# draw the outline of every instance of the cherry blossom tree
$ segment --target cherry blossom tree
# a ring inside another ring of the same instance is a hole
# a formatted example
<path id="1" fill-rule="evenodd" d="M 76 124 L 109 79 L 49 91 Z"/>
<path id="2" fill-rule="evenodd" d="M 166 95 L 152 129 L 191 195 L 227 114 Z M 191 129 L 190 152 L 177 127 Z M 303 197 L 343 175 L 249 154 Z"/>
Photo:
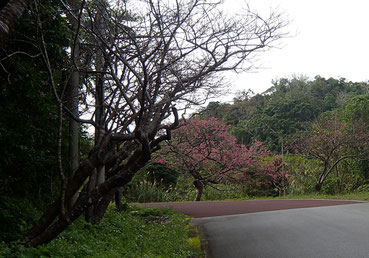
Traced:
<path id="1" fill-rule="evenodd" d="M 197 192 L 195 200 L 199 201 L 205 187 L 210 184 L 215 184 L 229 182 L 239 183 L 242 182 L 250 182 L 250 180 L 263 181 L 264 184 L 272 185 L 277 183 L 280 178 L 275 172 L 281 170 L 281 163 L 276 164 L 274 161 L 267 161 L 266 157 L 270 154 L 269 150 L 265 149 L 261 142 L 254 142 L 249 148 L 241 144 L 237 144 L 236 138 L 228 133 L 230 128 L 222 123 L 217 118 L 211 118 L 207 120 L 194 119 L 185 123 L 179 128 L 173 131 L 172 140 L 167 142 L 167 145 L 160 151 L 156 157 L 157 160 L 192 176 L 194 185 Z"/>

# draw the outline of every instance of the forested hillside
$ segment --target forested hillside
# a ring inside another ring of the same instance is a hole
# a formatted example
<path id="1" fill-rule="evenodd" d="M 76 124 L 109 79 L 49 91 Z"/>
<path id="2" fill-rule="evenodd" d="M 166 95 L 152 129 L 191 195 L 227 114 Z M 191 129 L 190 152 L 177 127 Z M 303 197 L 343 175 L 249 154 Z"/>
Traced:
<path id="1" fill-rule="evenodd" d="M 351 82 L 344 79 L 324 78 L 317 76 L 312 80 L 304 78 L 283 79 L 273 82 L 273 86 L 264 93 L 255 95 L 250 91 L 240 92 L 234 99 L 232 104 L 217 102 L 212 102 L 205 108 L 199 112 L 198 117 L 205 119 L 216 117 L 233 128 L 229 131 L 237 138 L 239 143 L 249 145 L 256 140 L 263 142 L 269 149 L 284 156 L 284 166 L 288 168 L 291 174 L 289 182 L 291 191 L 304 192 L 321 191 L 323 186 L 324 191 L 331 193 L 353 190 L 362 185 L 368 183 L 368 156 L 365 144 L 368 138 L 368 127 L 369 84 L 361 82 Z M 322 185 L 326 182 L 326 188 Z"/>
<path id="2" fill-rule="evenodd" d="M 304 78 L 283 79 L 273 82 L 273 86 L 265 92 L 261 94 L 254 94 L 250 91 L 240 92 L 234 99 L 232 104 L 226 104 L 219 102 L 212 102 L 204 109 L 200 113 L 199 117 L 206 119 L 210 117 L 216 117 L 227 124 L 232 126 L 232 134 L 236 136 L 239 142 L 249 145 L 252 141 L 257 140 L 264 142 L 273 151 L 280 152 L 282 142 L 287 142 L 298 133 L 307 129 L 311 124 L 319 118 L 333 112 L 342 113 L 345 107 L 353 97 L 366 94 L 369 89 L 368 83 L 348 82 L 344 79 L 324 78 L 318 76 L 311 80 Z"/>

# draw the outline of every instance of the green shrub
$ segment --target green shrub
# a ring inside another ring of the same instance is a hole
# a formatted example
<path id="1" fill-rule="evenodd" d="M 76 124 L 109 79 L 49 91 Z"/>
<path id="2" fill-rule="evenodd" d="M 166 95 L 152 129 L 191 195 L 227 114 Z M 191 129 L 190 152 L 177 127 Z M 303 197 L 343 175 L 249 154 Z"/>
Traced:
<path id="1" fill-rule="evenodd" d="M 355 192 L 360 193 L 369 193 L 369 184 L 365 184 L 360 186 L 355 190 Z"/>
<path id="2" fill-rule="evenodd" d="M 139 202 L 143 203 L 150 202 L 161 202 L 176 201 L 180 198 L 177 192 L 173 191 L 171 188 L 167 189 L 163 187 L 153 185 L 151 182 L 144 181 L 134 184 L 130 184 L 125 187 L 123 191 L 123 195 L 128 202 Z"/>
<path id="3" fill-rule="evenodd" d="M 142 171 L 142 173 L 146 174 L 146 179 L 154 185 L 163 187 L 167 189 L 172 188 L 176 185 L 179 174 L 179 172 L 175 170 L 171 169 L 166 166 L 162 164 L 153 162 L 153 163 L 148 164 Z"/>
<path id="4" fill-rule="evenodd" d="M 215 185 L 214 187 L 208 186 L 204 189 L 202 200 L 207 201 L 223 200 L 230 199 L 237 199 L 245 197 L 247 195 L 242 191 L 241 187 L 237 187 L 228 185 L 218 184 L 220 185 Z"/>
<path id="5" fill-rule="evenodd" d="M 193 200 L 195 195 L 195 189 L 193 185 L 191 180 L 182 176 L 179 177 L 175 186 L 168 187 L 160 185 L 153 184 L 152 182 L 145 180 L 145 176 L 140 173 L 129 184 L 125 186 L 123 190 L 123 194 L 125 198 L 128 202 L 165 202 L 182 201 L 186 201 Z"/>
<path id="6" fill-rule="evenodd" d="M 196 253 L 192 250 L 188 241 L 188 227 L 189 219 L 185 216 L 168 209 L 159 209 L 141 208 L 129 206 L 126 212 L 122 213 L 115 211 L 115 207 L 110 207 L 102 223 L 95 225 L 88 224 L 82 219 L 78 220 L 49 244 L 36 248 L 27 249 L 14 242 L 12 246 L 0 243 L 0 257 L 51 257 L 116 257 L 195 257 Z"/>
<path id="7" fill-rule="evenodd" d="M 14 198 L 4 196 L 0 196 L 0 241 L 8 242 L 16 240 L 22 237 L 25 230 L 34 222 L 38 219 L 39 211 L 34 207 L 30 201 L 25 200 L 21 200 Z"/>

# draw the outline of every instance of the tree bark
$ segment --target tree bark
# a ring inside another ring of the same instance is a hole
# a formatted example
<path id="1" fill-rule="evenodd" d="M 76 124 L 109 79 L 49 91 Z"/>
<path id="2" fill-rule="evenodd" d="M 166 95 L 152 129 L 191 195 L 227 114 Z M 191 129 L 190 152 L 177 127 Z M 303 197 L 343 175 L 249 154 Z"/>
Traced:
<path id="1" fill-rule="evenodd" d="M 96 76 L 95 87 L 96 87 L 95 100 L 95 120 L 97 127 L 95 127 L 95 145 L 99 145 L 104 137 L 105 131 L 105 113 L 104 100 L 105 96 L 104 83 L 104 74 L 100 72 L 106 71 L 107 65 L 104 61 L 104 48 L 101 44 L 96 50 L 95 68 L 98 72 Z M 91 206 L 86 214 L 86 220 L 90 222 L 95 223 L 101 221 L 110 201 L 113 199 L 113 194 L 109 193 L 108 192 L 107 196 L 103 196 L 102 199 L 97 202 L 95 206 Z M 104 8 L 105 3 L 100 1 L 97 2 L 98 8 L 97 13 L 95 17 L 95 21 L 94 26 L 99 35 L 104 35 L 104 25 L 101 17 L 105 9 Z M 90 191 L 95 187 L 99 185 L 104 183 L 106 178 L 105 168 L 105 164 L 100 164 L 96 169 L 96 174 L 94 180 L 90 179 L 91 181 L 89 191 Z M 100 156 L 100 160 L 105 158 Z"/>
<path id="2" fill-rule="evenodd" d="M 94 224 L 98 223 L 102 221 L 109 205 L 112 200 L 113 200 L 115 192 L 115 189 L 112 189 L 111 191 L 104 195 L 102 197 L 99 201 L 95 208 L 93 216 L 90 221 Z"/>
<path id="3" fill-rule="evenodd" d="M 71 178 L 68 182 L 65 193 L 65 200 L 69 200 L 79 189 L 83 183 L 92 172 L 96 168 L 98 159 L 97 160 L 97 155 L 98 151 L 96 150 L 90 154 L 89 158 L 84 161 L 80 166 L 76 172 L 73 178 Z M 44 231 L 51 225 L 58 215 L 61 199 L 61 197 L 54 202 L 50 205 L 43 215 L 33 227 L 27 232 L 26 241 L 35 237 L 40 234 Z"/>
<path id="4" fill-rule="evenodd" d="M 9 36 L 13 31 L 18 21 L 26 9 L 31 5 L 32 1 L 30 0 L 10 0 L 0 11 L 0 47 L 4 46 Z"/>
<path id="5" fill-rule="evenodd" d="M 93 188 L 94 190 L 96 186 L 97 170 L 98 169 L 94 169 L 92 175 L 90 175 L 87 188 L 87 192 L 89 193 L 93 191 Z M 90 205 L 86 210 L 85 215 L 85 220 L 88 222 L 92 222 L 92 219 L 94 215 L 94 211 L 95 209 L 94 205 Z"/>
<path id="6" fill-rule="evenodd" d="M 104 90 L 103 83 L 104 85 L 103 76 L 104 75 L 98 74 L 96 81 L 95 112 L 95 121 L 97 126 L 95 129 L 95 145 L 100 145 L 105 133 L 104 128 L 105 125 L 104 120 Z M 95 187 L 105 182 L 105 164 L 100 164 L 96 169 L 93 175 L 90 177 L 88 191 L 92 191 Z M 87 209 L 86 216 L 86 221 L 91 222 L 98 222 L 100 216 L 94 213 L 98 210 L 99 203 L 97 203 L 96 206 L 93 205 Z M 99 50 L 97 54 L 96 68 L 99 72 L 103 69 L 101 53 Z M 113 198 L 108 195 L 106 198 L 111 200 Z M 99 159 L 105 159 L 100 154 Z M 106 199 L 103 200 L 106 201 Z M 101 207 L 100 210 L 101 213 Z"/>
<path id="7" fill-rule="evenodd" d="M 79 114 L 78 107 L 79 109 L 80 77 L 80 73 L 78 70 L 80 63 L 80 56 L 79 23 L 80 21 L 74 18 L 79 16 L 79 9 L 81 6 L 81 0 L 72 0 L 71 4 L 73 8 L 73 13 L 75 17 L 68 15 L 72 25 L 72 33 L 74 37 L 74 42 L 71 47 L 71 59 L 73 67 L 69 82 L 69 109 L 73 116 L 69 120 L 69 153 L 70 177 L 73 177 L 75 172 L 78 168 L 80 160 L 79 155 L 79 124 L 74 118 L 79 118 Z M 68 204 L 69 209 L 73 206 L 78 197 L 78 191 L 70 200 Z"/>
<path id="8" fill-rule="evenodd" d="M 196 189 L 196 194 L 195 201 L 200 201 L 201 199 L 204 188 L 204 184 L 201 181 L 195 180 L 194 183 L 193 183 Z"/>
<path id="9" fill-rule="evenodd" d="M 87 192 L 81 193 L 76 203 L 71 210 L 66 213 L 65 216 L 61 217 L 54 223 L 49 223 L 47 227 L 40 231 L 31 238 L 27 238 L 25 245 L 27 247 L 34 247 L 39 245 L 48 243 L 61 233 L 89 207 L 95 204 L 104 196 L 113 196 L 112 189 L 123 186 L 131 181 L 135 173 L 147 163 L 150 157 L 141 151 L 136 151 L 128 161 L 122 170 L 122 172 L 117 175 L 110 178 L 103 183 L 94 188 L 91 192 Z"/>
<path id="10" fill-rule="evenodd" d="M 69 152 L 70 172 L 70 176 L 73 177 L 75 173 L 79 166 L 79 123 L 71 117 L 69 123 Z M 70 100 L 69 106 L 70 110 L 73 114 L 73 116 L 77 118 L 79 117 L 78 108 L 79 81 L 79 72 L 75 69 L 72 73 L 70 80 L 70 91 L 69 102 Z M 71 200 L 68 207 L 72 207 L 78 196 L 77 193 Z M 77 51 L 79 52 L 79 44 L 77 44 L 75 48 L 75 52 Z M 74 56 L 78 54 L 76 53 L 74 54 Z"/>
<path id="11" fill-rule="evenodd" d="M 120 188 L 119 187 L 115 193 L 115 202 L 116 208 L 118 212 L 123 211 L 124 207 L 123 209 L 122 198 L 122 192 Z"/>

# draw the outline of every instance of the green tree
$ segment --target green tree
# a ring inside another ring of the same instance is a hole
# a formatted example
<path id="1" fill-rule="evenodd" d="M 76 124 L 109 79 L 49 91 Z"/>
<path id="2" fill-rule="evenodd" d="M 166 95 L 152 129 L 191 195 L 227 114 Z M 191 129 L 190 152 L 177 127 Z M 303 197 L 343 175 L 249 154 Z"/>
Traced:
<path id="1" fill-rule="evenodd" d="M 358 95 L 350 100 L 348 104 L 346 106 L 344 112 L 344 118 L 348 123 L 353 124 L 358 121 L 360 121 L 367 125 L 369 125 L 369 95 Z M 369 182 L 369 161 L 367 160 L 361 160 L 356 162 L 356 166 L 358 167 L 361 174 L 364 179 L 364 182 L 367 183 Z"/>
<path id="2" fill-rule="evenodd" d="M 310 121 L 314 118 L 314 111 L 310 103 L 293 100 L 291 101 L 286 100 L 282 101 L 269 103 L 266 108 L 257 112 L 248 120 L 244 120 L 232 129 L 232 133 L 236 136 L 239 142 L 246 144 L 250 144 L 252 141 L 257 140 L 264 142 L 268 148 L 274 151 L 280 151 L 282 147 L 281 146 L 287 137 L 290 137 L 305 129 L 304 124 L 305 122 Z"/>
<path id="3" fill-rule="evenodd" d="M 350 100 L 350 102 L 346 105 L 345 110 L 345 119 L 350 122 L 354 121 L 359 120 L 369 125 L 369 95 L 358 95 Z"/>
<path id="4" fill-rule="evenodd" d="M 168 188 L 173 187 L 176 185 L 178 177 L 179 177 L 179 172 L 170 168 L 167 166 L 163 164 L 154 162 L 152 162 L 145 166 L 142 172 L 146 174 L 146 179 L 154 185 L 160 187 L 164 187 L 168 189 Z"/>
<path id="5" fill-rule="evenodd" d="M 306 130 L 313 121 L 323 113 L 341 109 L 349 102 L 351 98 L 365 92 L 368 86 L 366 83 L 359 83 L 349 82 L 344 79 L 325 78 L 318 76 L 311 80 L 303 76 L 288 79 L 284 78 L 273 82 L 273 86 L 262 94 L 253 95 L 251 92 L 241 92 L 234 99 L 233 104 L 217 103 L 217 107 L 210 105 L 205 109 L 206 111 L 199 117 L 207 118 L 207 115 L 212 115 L 232 126 L 232 134 L 236 136 L 239 143 L 250 144 L 253 140 L 257 139 L 264 142 L 268 147 L 274 151 L 281 151 L 283 143 L 296 136 L 301 132 Z"/>
<path id="6" fill-rule="evenodd" d="M 0 49 L 0 113 L 0 153 L 0 200 L 2 208 L 0 214 L 7 214 L 3 220 L 5 228 L 1 228 L 1 236 L 7 235 L 6 240 L 11 240 L 18 236 L 22 227 L 19 219 L 15 219 L 19 214 L 20 206 L 24 212 L 21 219 L 27 223 L 33 222 L 35 213 L 32 205 L 39 209 L 44 206 L 57 196 L 60 189 L 57 167 L 57 140 L 58 114 L 54 99 L 50 94 L 49 79 L 45 70 L 44 62 L 37 46 L 37 27 L 33 15 L 27 11 L 17 25 L 14 32 L 7 40 L 6 48 Z M 55 76 L 57 86 L 64 84 L 65 69 L 62 64 L 67 62 L 65 50 L 69 43 L 69 39 L 63 17 L 56 15 L 52 1 L 44 1 L 39 11 L 45 21 L 44 28 L 47 33 L 46 39 L 49 43 L 46 49 L 51 53 L 50 65 L 58 71 Z M 68 142 L 64 140 L 61 146 L 64 153 L 68 148 Z M 63 131 L 63 135 L 67 136 L 67 127 Z M 64 159 L 61 161 L 66 165 L 68 160 Z M 27 210 L 31 210 L 34 214 L 30 214 Z"/>
<path id="7" fill-rule="evenodd" d="M 1 67 L 0 72 L 0 110 L 2 114 L 0 118 L 1 152 L 0 172 L 2 181 L 13 181 L 14 185 L 1 184 L 4 188 L 17 194 L 29 194 L 36 186 L 40 186 L 44 183 L 53 184 L 51 177 L 55 177 L 53 168 L 55 157 L 57 114 L 53 99 L 50 95 L 48 76 L 44 71 L 45 67 L 37 47 L 32 42 L 37 40 L 35 23 L 31 15 L 27 14 L 16 29 L 23 33 L 16 33 L 9 40 L 7 49 L 0 52 Z M 47 39 L 50 43 L 47 50 L 52 54 L 51 65 L 60 69 L 56 76 L 58 82 L 62 83 L 63 73 L 60 64 L 66 57 L 64 49 L 68 44 L 68 39 L 61 17 L 55 16 L 50 6 L 52 2 L 46 2 L 44 8 L 40 10 L 41 14 L 47 21 L 45 28 L 50 34 Z"/>

